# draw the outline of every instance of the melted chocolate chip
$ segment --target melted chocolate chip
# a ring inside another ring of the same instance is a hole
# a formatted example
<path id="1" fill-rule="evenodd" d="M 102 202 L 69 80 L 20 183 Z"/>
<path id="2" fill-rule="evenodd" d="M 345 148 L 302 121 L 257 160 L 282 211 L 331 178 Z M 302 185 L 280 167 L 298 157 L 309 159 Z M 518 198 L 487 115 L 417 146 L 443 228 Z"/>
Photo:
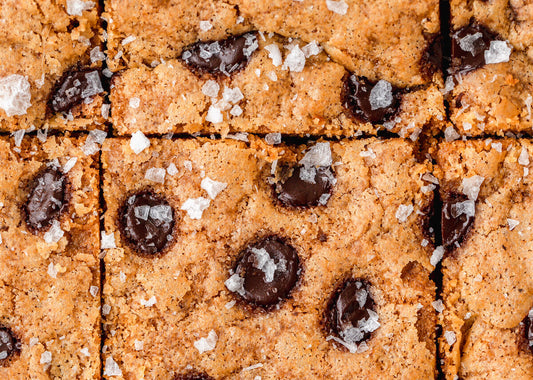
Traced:
<path id="1" fill-rule="evenodd" d="M 30 191 L 27 201 L 24 206 L 27 225 L 34 231 L 42 230 L 51 225 L 52 221 L 57 219 L 66 203 L 66 181 L 63 173 L 56 167 L 50 166 L 36 175 L 33 181 L 33 185 Z"/>
<path id="2" fill-rule="evenodd" d="M 352 344 L 357 344 L 369 339 L 374 331 L 379 327 L 378 320 L 378 316 L 375 310 L 375 304 L 370 291 L 371 286 L 369 282 L 360 278 L 346 280 L 342 285 L 335 293 L 329 303 L 326 315 L 326 320 L 328 332 L 335 335 L 347 343 Z"/>
<path id="3" fill-rule="evenodd" d="M 242 253 L 234 269 L 235 273 L 226 283 L 228 289 L 237 293 L 247 302 L 262 307 L 274 306 L 287 297 L 298 281 L 300 270 L 299 258 L 295 249 L 276 236 L 269 236 L 247 247 Z"/>
<path id="4" fill-rule="evenodd" d="M 204 373 L 203 373 L 193 372 L 195 373 L 190 373 L 179 375 L 174 376 L 174 380 L 214 380 L 213 378 L 208 375 Z"/>
<path id="5" fill-rule="evenodd" d="M 423 54 L 422 59 L 421 65 L 425 75 L 429 78 L 436 72 L 440 70 L 442 66 L 443 56 L 442 41 L 442 37 L 439 35 L 429 37 L 429 42 Z"/>
<path id="6" fill-rule="evenodd" d="M 523 322 L 525 327 L 524 331 L 525 335 L 525 341 L 529 349 L 533 354 L 533 308 L 524 319 Z"/>
<path id="7" fill-rule="evenodd" d="M 153 255 L 161 252 L 165 249 L 172 239 L 172 234 L 175 222 L 174 217 L 174 211 L 164 198 L 149 191 L 143 191 L 129 197 L 124 204 L 120 212 L 120 220 L 121 231 L 126 240 L 138 254 Z"/>
<path id="8" fill-rule="evenodd" d="M 313 167 L 307 168 L 303 166 L 296 166 L 293 170 L 292 174 L 283 182 L 277 184 L 275 189 L 277 194 L 277 198 L 286 206 L 293 207 L 308 207 L 326 204 L 331 194 L 332 188 L 336 181 L 332 170 L 328 167 Z"/>
<path id="9" fill-rule="evenodd" d="M 19 344 L 10 329 L 2 326 L 0 326 L 0 363 L 9 358 L 18 351 Z"/>
<path id="10" fill-rule="evenodd" d="M 232 36 L 224 40 L 195 43 L 184 51 L 181 57 L 188 66 L 201 73 L 218 74 L 224 74 L 229 75 L 245 67 L 251 56 L 258 46 L 256 37 L 254 33 L 247 33 L 240 36 Z"/>
<path id="11" fill-rule="evenodd" d="M 345 77 L 344 83 L 343 100 L 344 107 L 351 113 L 352 117 L 364 122 L 377 123 L 381 123 L 385 122 L 398 112 L 401 96 L 401 90 L 391 85 L 385 81 L 380 81 L 376 83 L 371 82 L 367 78 L 351 75 Z"/>
<path id="12" fill-rule="evenodd" d="M 101 81 L 101 76 L 98 70 L 92 69 L 83 69 L 79 70 L 71 70 L 64 74 L 56 84 L 48 102 L 49 108 L 53 113 L 62 112 L 68 112 L 74 106 L 81 103 L 84 99 L 89 98 L 104 91 Z"/>
<path id="13" fill-rule="evenodd" d="M 471 21 L 471 23 L 459 29 L 452 34 L 451 39 L 451 55 L 452 63 L 450 68 L 451 74 L 460 73 L 465 73 L 481 67 L 485 65 L 485 51 L 489 49 L 491 41 L 497 40 L 501 40 L 497 34 L 491 31 L 486 27 L 475 22 Z"/>
<path id="14" fill-rule="evenodd" d="M 451 193 L 446 195 L 442 202 L 441 219 L 441 227 L 442 243 L 446 251 L 452 251 L 462 243 L 467 235 L 474 221 L 475 207 L 475 202 L 468 199 L 465 195 L 457 193 Z"/>

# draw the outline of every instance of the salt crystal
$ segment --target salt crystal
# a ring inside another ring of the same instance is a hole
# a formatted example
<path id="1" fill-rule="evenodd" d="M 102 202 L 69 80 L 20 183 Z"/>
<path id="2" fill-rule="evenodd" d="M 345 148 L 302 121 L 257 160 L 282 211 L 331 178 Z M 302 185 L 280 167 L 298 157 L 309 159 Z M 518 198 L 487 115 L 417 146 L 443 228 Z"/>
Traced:
<path id="1" fill-rule="evenodd" d="M 173 221 L 173 214 L 171 206 L 167 205 L 156 205 L 151 207 L 150 206 L 149 214 L 150 218 L 154 219 L 152 220 L 157 220 L 165 222 L 170 223 Z"/>
<path id="2" fill-rule="evenodd" d="M 14 138 L 14 142 L 16 147 L 20 147 L 24 136 L 26 131 L 24 130 L 26 129 L 21 129 L 16 131 L 11 134 Z"/>
<path id="3" fill-rule="evenodd" d="M 472 124 L 467 122 L 463 122 L 463 128 L 466 132 L 467 131 L 472 129 Z"/>
<path id="4" fill-rule="evenodd" d="M 437 300 L 432 302 L 432 305 L 437 312 L 440 313 L 444 310 L 444 308 L 443 301 L 440 299 Z"/>
<path id="5" fill-rule="evenodd" d="M 281 133 L 269 133 L 265 135 L 265 142 L 270 145 L 274 145 L 279 144 L 282 142 L 282 137 Z"/>
<path id="6" fill-rule="evenodd" d="M 140 304 L 143 306 L 147 307 L 151 307 L 156 304 L 156 297 L 154 296 L 153 295 L 150 299 L 146 300 L 145 301 L 142 297 L 140 300 Z"/>
<path id="7" fill-rule="evenodd" d="M 82 91 L 81 97 L 85 99 L 101 93 L 104 91 L 100 78 L 99 72 L 95 70 L 84 74 L 88 85 L 84 87 Z"/>
<path id="8" fill-rule="evenodd" d="M 106 358 L 105 367 L 104 373 L 103 374 L 107 376 L 122 376 L 122 372 L 118 365 L 114 360 L 112 356 Z"/>
<path id="9" fill-rule="evenodd" d="M 438 185 L 439 183 L 439 181 L 433 174 L 429 173 L 424 173 L 421 177 L 421 179 L 431 183 L 434 184 Z"/>
<path id="10" fill-rule="evenodd" d="M 497 151 L 497 152 L 501 153 L 502 151 L 502 143 L 500 142 L 496 143 L 492 142 L 494 143 L 491 143 L 491 147 Z"/>
<path id="11" fill-rule="evenodd" d="M 135 109 L 137 109 L 140 105 L 140 98 L 136 97 L 133 97 L 129 99 L 129 107 Z"/>
<path id="12" fill-rule="evenodd" d="M 520 222 L 517 220 L 512 219 L 508 218 L 507 221 L 509 229 L 510 230 L 512 231 L 515 227 L 519 225 Z"/>
<path id="13" fill-rule="evenodd" d="M 278 80 L 277 74 L 273 71 L 269 71 L 267 74 L 267 76 L 270 80 L 274 81 L 274 82 Z"/>
<path id="14" fill-rule="evenodd" d="M 409 216 L 411 215 L 414 210 L 413 204 L 403 205 L 404 204 L 400 205 L 399 206 L 395 214 L 395 215 L 398 220 L 398 221 L 402 223 L 406 221 Z"/>
<path id="15" fill-rule="evenodd" d="M 96 297 L 98 294 L 99 288 L 96 286 L 90 286 L 89 291 L 90 294 L 94 297 Z"/>
<path id="16" fill-rule="evenodd" d="M 113 72 L 108 68 L 106 68 L 102 70 L 102 73 L 105 77 L 110 78 L 113 76 Z"/>
<path id="17" fill-rule="evenodd" d="M 248 133 L 244 132 L 237 132 L 239 133 L 231 134 L 227 134 L 226 136 L 227 138 L 245 142 L 247 142 L 249 141 L 248 137 Z"/>
<path id="18" fill-rule="evenodd" d="M 222 191 L 227 188 L 227 183 L 221 182 L 216 181 L 209 178 L 210 177 L 205 177 L 201 182 L 201 188 L 205 190 L 208 194 L 211 199 L 214 200 L 218 194 Z"/>
<path id="19" fill-rule="evenodd" d="M 392 90 L 392 85 L 388 82 L 384 80 L 379 80 L 370 92 L 369 100 L 372 110 L 388 107 L 392 103 L 393 99 Z"/>
<path id="20" fill-rule="evenodd" d="M 332 158 L 330 146 L 330 142 L 324 142 L 322 143 L 317 143 L 312 147 L 308 151 L 299 163 L 305 167 L 320 166 L 332 166 Z"/>
<path id="21" fill-rule="evenodd" d="M 213 26 L 210 21 L 200 21 L 199 25 L 201 30 L 203 31 L 207 31 L 213 28 Z"/>
<path id="22" fill-rule="evenodd" d="M 172 176 L 174 176 L 179 173 L 179 172 L 175 164 L 173 163 L 171 163 L 166 169 L 168 174 Z"/>
<path id="23" fill-rule="evenodd" d="M 275 262 L 271 257 L 269 253 L 263 248 L 259 249 L 255 248 L 250 249 L 254 255 L 254 267 L 262 271 L 263 271 L 266 283 L 271 283 L 274 279 L 275 271 L 277 270 L 277 266 Z"/>
<path id="24" fill-rule="evenodd" d="M 207 121 L 215 124 L 220 123 L 223 121 L 223 116 L 221 110 L 217 107 L 213 105 L 211 105 L 208 110 L 207 116 L 206 116 L 205 120 Z"/>
<path id="25" fill-rule="evenodd" d="M 443 246 L 439 246 L 435 248 L 430 259 L 430 263 L 435 267 L 442 259 L 444 254 L 444 248 Z"/>
<path id="26" fill-rule="evenodd" d="M 45 242 L 49 244 L 56 243 L 63 237 L 64 233 L 65 232 L 61 229 L 59 221 L 55 220 L 53 220 L 50 229 L 44 234 L 44 238 Z"/>
<path id="27" fill-rule="evenodd" d="M 484 177 L 477 175 L 467 178 L 462 179 L 462 192 L 471 200 L 476 200 L 480 191 L 480 187 L 484 180 Z"/>
<path id="28" fill-rule="evenodd" d="M 14 116 L 18 116 L 26 114 L 27 110 L 31 105 L 31 101 L 30 84 L 25 76 L 13 74 L 6 77 L 0 78 L 0 106 L 6 113 L 8 117 Z"/>
<path id="29" fill-rule="evenodd" d="M 460 48 L 464 51 L 469 52 L 474 56 L 475 54 L 475 50 L 477 43 L 478 40 L 482 37 L 482 33 L 478 32 L 474 33 L 476 34 L 467 35 L 459 40 L 459 44 Z"/>
<path id="30" fill-rule="evenodd" d="M 484 52 L 485 64 L 493 64 L 505 62 L 508 62 L 512 49 L 510 45 L 505 41 L 491 41 L 489 49 Z"/>
<path id="31" fill-rule="evenodd" d="M 109 233 L 111 234 L 106 234 L 105 231 L 101 231 L 101 249 L 109 249 L 116 248 L 115 237 L 113 232 Z"/>
<path id="32" fill-rule="evenodd" d="M 257 364 L 246 367 L 243 368 L 242 371 L 250 371 L 256 369 L 264 367 L 262 363 L 257 363 Z"/>
<path id="33" fill-rule="evenodd" d="M 361 157 L 366 158 L 366 157 L 374 159 L 376 158 L 376 154 L 374 152 L 371 148 L 369 148 L 365 151 L 361 151 L 359 154 Z"/>
<path id="34" fill-rule="evenodd" d="M 90 131 L 88 136 L 84 144 L 81 148 L 85 155 L 91 155 L 99 151 L 99 148 L 97 144 L 102 144 L 105 139 L 107 135 L 107 132 L 96 129 Z"/>
<path id="35" fill-rule="evenodd" d="M 243 111 L 241 107 L 238 105 L 234 105 L 230 111 L 230 114 L 233 116 L 238 117 L 238 116 L 242 115 Z"/>
<path id="36" fill-rule="evenodd" d="M 447 342 L 449 346 L 452 346 L 456 341 L 456 336 L 454 332 L 452 331 L 445 331 L 443 335 Z"/>
<path id="37" fill-rule="evenodd" d="M 217 333 L 213 330 L 211 330 L 206 338 L 201 338 L 198 340 L 194 342 L 194 347 L 198 350 L 201 355 L 205 352 L 213 350 L 215 348 L 218 338 Z"/>
<path id="38" fill-rule="evenodd" d="M 46 142 L 47 138 L 48 128 L 45 128 L 37 130 L 37 137 L 42 143 Z"/>
<path id="39" fill-rule="evenodd" d="M 111 306 L 107 304 L 104 304 L 102 307 L 102 314 L 105 315 L 109 315 L 109 314 L 111 310 Z"/>
<path id="40" fill-rule="evenodd" d="M 229 291 L 243 295 L 244 293 L 244 278 L 240 277 L 237 273 L 235 273 L 227 279 L 224 283 L 226 287 Z"/>
<path id="41" fill-rule="evenodd" d="M 30 348 L 34 346 L 39 343 L 39 339 L 36 337 L 32 337 L 31 339 L 30 337 L 29 344 Z"/>
<path id="42" fill-rule="evenodd" d="M 224 305 L 225 307 L 225 308 L 229 310 L 230 309 L 237 303 L 235 302 L 237 301 L 233 300 L 228 302 Z"/>
<path id="43" fill-rule="evenodd" d="M 183 163 L 184 166 L 187 170 L 192 171 L 192 162 L 188 160 L 185 160 Z"/>
<path id="44" fill-rule="evenodd" d="M 148 219 L 151 207 L 148 205 L 142 205 L 134 208 L 134 216 L 138 219 L 144 220 L 145 221 Z"/>
<path id="45" fill-rule="evenodd" d="M 236 20 L 236 24 L 240 24 L 244 22 L 244 20 L 245 20 L 243 16 L 238 16 Z"/>
<path id="46" fill-rule="evenodd" d="M 40 360 L 40 364 L 47 364 L 51 363 L 52 359 L 52 353 L 49 351 L 44 351 L 41 355 Z"/>
<path id="47" fill-rule="evenodd" d="M 348 6 L 346 2 L 342 0 L 337 1 L 331 0 L 326 0 L 326 4 L 328 9 L 331 11 L 340 15 L 346 15 L 348 8 Z"/>
<path id="48" fill-rule="evenodd" d="M 318 45 L 316 41 L 312 41 L 303 47 L 302 51 L 307 59 L 311 56 L 317 55 L 322 51 L 322 47 Z"/>
<path id="49" fill-rule="evenodd" d="M 212 98 L 217 97 L 220 89 L 220 86 L 216 81 L 212 80 L 208 80 L 202 87 L 202 93 L 207 96 L 212 97 Z"/>
<path id="50" fill-rule="evenodd" d="M 312 166 L 310 167 L 305 167 L 305 166 L 300 169 L 299 176 L 299 178 L 303 181 L 307 183 L 314 184 L 317 182 L 315 180 L 316 176 L 316 168 Z"/>
<path id="51" fill-rule="evenodd" d="M 166 173 L 166 170 L 162 168 L 150 168 L 146 171 L 145 176 L 145 178 L 154 182 L 160 183 L 163 184 L 164 182 L 165 177 Z"/>
<path id="52" fill-rule="evenodd" d="M 92 63 L 93 63 L 105 60 L 105 58 L 106 58 L 104 53 L 100 51 L 100 47 L 99 46 L 95 46 L 90 52 L 90 58 Z"/>
<path id="53" fill-rule="evenodd" d="M 198 220 L 202 218 L 203 211 L 208 208 L 210 204 L 210 200 L 203 197 L 199 197 L 197 198 L 191 198 L 187 199 L 185 203 L 182 205 L 181 209 L 187 212 L 188 216 L 192 219 L 196 219 Z"/>
<path id="54" fill-rule="evenodd" d="M 129 36 L 122 40 L 121 44 L 123 45 L 123 46 L 132 42 L 136 40 L 136 37 L 132 35 Z"/>
<path id="55" fill-rule="evenodd" d="M 150 141 L 141 131 L 137 131 L 132 134 L 130 141 L 130 146 L 134 153 L 138 154 L 150 146 Z"/>
<path id="56" fill-rule="evenodd" d="M 64 173 L 67 173 L 73 168 L 77 161 L 77 157 L 72 157 L 67 160 L 63 166 L 63 169 L 62 169 Z"/>
<path id="57" fill-rule="evenodd" d="M 109 104 L 102 104 L 101 109 L 101 115 L 104 119 L 108 119 L 109 118 L 109 114 L 111 105 Z"/>
<path id="58" fill-rule="evenodd" d="M 236 87 L 232 89 L 230 88 L 225 87 L 222 95 L 224 100 L 227 102 L 230 102 L 234 104 L 237 103 L 244 98 L 244 96 L 241 91 L 239 87 Z"/>
<path id="59" fill-rule="evenodd" d="M 281 52 L 278 45 L 276 44 L 272 44 L 265 46 L 265 48 L 269 53 L 268 57 L 272 59 L 272 61 L 273 65 L 277 67 L 281 65 L 282 63 L 282 57 Z"/>
<path id="60" fill-rule="evenodd" d="M 89 349 L 86 347 L 81 349 L 80 350 L 80 351 L 84 356 L 89 357 L 90 357 Z"/>
<path id="61" fill-rule="evenodd" d="M 55 279 L 57 278 L 57 271 L 53 263 L 51 262 L 48 267 L 47 272 L 49 276 Z"/>
<path id="62" fill-rule="evenodd" d="M 306 59 L 305 55 L 299 47 L 298 45 L 294 45 L 289 47 L 290 53 L 286 56 L 285 61 L 282 67 L 285 70 L 289 69 L 292 72 L 302 72 L 305 66 Z"/>
<path id="63" fill-rule="evenodd" d="M 527 149 L 524 147 L 522 147 L 522 149 L 518 159 L 518 163 L 523 166 L 528 166 L 530 162 L 529 157 L 529 155 Z"/>
<path id="64" fill-rule="evenodd" d="M 144 342 L 143 341 L 135 340 L 134 341 L 134 347 L 136 351 L 140 351 L 143 350 L 144 346 Z"/>
<path id="65" fill-rule="evenodd" d="M 119 278 L 122 283 L 124 283 L 126 280 L 126 274 L 124 272 L 120 271 L 119 274 Z"/>
<path id="66" fill-rule="evenodd" d="M 85 11 L 90 10 L 95 7 L 95 3 L 92 1 L 74 0 L 67 0 L 67 13 L 72 16 L 82 16 L 82 12 Z"/>
<path id="67" fill-rule="evenodd" d="M 445 130 L 444 133 L 445 139 L 448 143 L 449 142 L 456 140 L 460 138 L 460 136 L 452 126 L 448 126 Z"/>

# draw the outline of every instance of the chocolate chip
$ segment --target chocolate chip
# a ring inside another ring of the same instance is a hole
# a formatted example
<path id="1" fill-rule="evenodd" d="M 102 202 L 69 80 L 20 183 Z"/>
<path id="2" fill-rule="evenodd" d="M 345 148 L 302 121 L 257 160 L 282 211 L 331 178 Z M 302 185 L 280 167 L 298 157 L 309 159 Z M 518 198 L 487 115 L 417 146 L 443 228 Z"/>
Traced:
<path id="1" fill-rule="evenodd" d="M 452 60 L 450 70 L 451 74 L 460 73 L 466 73 L 481 67 L 485 65 L 485 51 L 489 49 L 491 41 L 498 40 L 502 40 L 499 36 L 484 26 L 472 20 L 469 24 L 452 33 L 451 38 L 451 58 Z"/>
<path id="2" fill-rule="evenodd" d="M 0 364 L 17 352 L 19 348 L 19 344 L 14 336 L 14 335 L 10 329 L 6 327 L 0 326 Z"/>
<path id="3" fill-rule="evenodd" d="M 378 316 L 375 310 L 375 303 L 372 297 L 370 284 L 366 279 L 357 278 L 346 280 L 338 289 L 334 294 L 329 303 L 326 314 L 326 324 L 330 334 L 334 334 L 348 344 L 356 344 L 369 340 L 373 332 L 379 327 Z"/>
<path id="4" fill-rule="evenodd" d="M 247 64 L 252 54 L 258 47 L 257 39 L 255 33 L 247 33 L 240 36 L 232 36 L 224 40 L 203 42 L 198 42 L 185 49 L 181 57 L 186 64 L 192 69 L 201 73 L 218 74 L 224 74 L 229 75 L 245 67 Z"/>
<path id="5" fill-rule="evenodd" d="M 27 200 L 24 206 L 26 217 L 26 221 L 29 228 L 35 231 L 43 230 L 51 225 L 52 221 L 58 218 L 66 203 L 66 181 L 63 173 L 57 168 L 53 166 L 49 166 L 37 174 L 33 180 L 32 186 Z"/>
<path id="6" fill-rule="evenodd" d="M 81 103 L 85 99 L 92 97 L 104 91 L 101 81 L 101 76 L 98 70 L 92 69 L 73 69 L 64 74 L 57 82 L 53 90 L 48 103 L 49 108 L 53 113 L 62 112 L 68 112 L 74 106 Z"/>
<path id="7" fill-rule="evenodd" d="M 421 63 L 421 68 L 427 78 L 431 78 L 433 74 L 441 69 L 443 63 L 443 59 L 442 38 L 440 35 L 433 35 L 428 37 L 428 44 L 422 56 Z"/>
<path id="8" fill-rule="evenodd" d="M 311 167 L 307 168 L 303 166 L 297 166 L 292 169 L 292 174 L 283 182 L 276 184 L 275 189 L 277 197 L 285 206 L 294 207 L 308 207 L 320 205 L 325 205 L 330 197 L 333 186 L 336 182 L 335 177 L 330 167 Z"/>
<path id="9" fill-rule="evenodd" d="M 533 353 L 533 308 L 524 319 L 523 321 L 525 328 L 524 330 L 525 334 L 525 340 L 530 351 Z"/>
<path id="10" fill-rule="evenodd" d="M 450 252 L 459 247 L 466 237 L 474 221 L 475 209 L 475 202 L 468 199 L 465 195 L 457 193 L 450 193 L 443 196 L 441 216 L 441 227 L 442 243 L 446 251 Z"/>
<path id="11" fill-rule="evenodd" d="M 142 191 L 131 196 L 127 199 L 119 212 L 119 218 L 121 231 L 125 239 L 137 253 L 148 255 L 153 255 L 162 252 L 173 239 L 173 231 L 175 222 L 174 217 L 174 210 L 164 198 L 149 191 Z"/>
<path id="12" fill-rule="evenodd" d="M 366 78 L 353 75 L 346 75 L 344 80 L 343 103 L 345 108 L 350 112 L 351 116 L 363 122 L 378 123 L 382 123 L 387 121 L 398 112 L 401 98 L 401 90 L 391 85 L 387 81 L 372 82 Z"/>
<path id="13" fill-rule="evenodd" d="M 245 248 L 235 266 L 234 273 L 226 282 L 228 289 L 239 294 L 248 303 L 267 308 L 275 305 L 288 297 L 298 280 L 300 272 L 300 264 L 298 255 L 295 249 L 276 236 L 269 236 Z"/>
<path id="14" fill-rule="evenodd" d="M 213 378 L 208 375 L 204 373 L 194 372 L 193 372 L 185 374 L 177 375 L 174 377 L 174 380 L 214 380 Z"/>

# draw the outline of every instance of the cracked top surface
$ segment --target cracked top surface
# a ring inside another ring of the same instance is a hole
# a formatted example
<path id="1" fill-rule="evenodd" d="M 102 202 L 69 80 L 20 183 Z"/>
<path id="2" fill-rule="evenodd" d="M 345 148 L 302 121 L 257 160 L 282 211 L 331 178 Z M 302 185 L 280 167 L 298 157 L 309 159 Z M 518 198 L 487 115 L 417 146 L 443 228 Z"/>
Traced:
<path id="1" fill-rule="evenodd" d="M 46 121 L 53 127 L 60 129 L 89 129 L 93 123 L 90 116 L 99 121 L 100 109 L 103 100 L 98 97 L 90 104 L 85 104 L 71 112 L 76 119 L 67 123 L 60 114 L 47 116 L 47 102 L 55 82 L 69 69 L 78 64 L 91 65 L 90 51 L 96 47 L 100 47 L 98 6 L 95 1 L 93 7 L 78 14 L 68 14 L 66 0 L 42 0 L 36 1 L 0 0 L 0 56 L 2 63 L 0 67 L 0 79 L 15 74 L 25 77 L 30 84 L 31 104 L 24 115 L 9 115 L 0 107 L 0 130 L 12 131 L 17 129 L 28 128 L 33 125 L 39 129 Z M 99 66 L 101 62 L 94 62 L 93 67 Z M 76 12 L 71 9 L 70 13 Z"/>
<path id="2" fill-rule="evenodd" d="M 125 66 L 132 67 L 178 57 L 185 47 L 200 40 L 220 40 L 231 34 L 240 34 L 246 31 L 255 30 L 278 33 L 286 37 L 297 37 L 307 42 L 316 41 L 322 45 L 333 59 L 358 74 L 374 80 L 383 79 L 402 87 L 431 82 L 432 73 L 428 73 L 425 55 L 433 35 L 439 33 L 438 0 L 416 2 L 404 0 L 366 2 L 358 0 L 335 1 L 315 0 L 296 1 L 292 0 L 261 1 L 255 0 L 212 0 L 199 2 L 191 0 L 151 0 L 140 2 L 133 0 L 112 0 L 105 3 L 108 21 L 110 67 L 114 70 Z M 208 20 L 209 24 L 199 23 Z M 123 45 L 134 37 L 133 41 Z"/>
<path id="3" fill-rule="evenodd" d="M 229 376 L 242 379 L 292 377 L 343 378 L 365 378 L 369 375 L 431 378 L 435 369 L 434 337 L 435 317 L 433 306 L 434 286 L 429 279 L 431 244 L 422 247 L 424 217 L 417 213 L 427 211 L 432 195 L 421 190 L 428 184 L 419 177 L 430 170 L 429 164 L 415 161 L 412 145 L 402 140 L 381 141 L 373 139 L 330 144 L 336 183 L 325 206 L 306 208 L 288 208 L 277 201 L 267 180 L 272 170 L 278 177 L 282 168 L 297 162 L 309 146 L 268 146 L 261 139 L 250 137 L 249 146 L 241 142 L 201 140 L 151 140 L 151 146 L 137 155 L 132 152 L 128 139 L 107 139 L 103 147 L 104 193 L 107 210 L 105 217 L 105 233 L 114 233 L 117 249 L 108 249 L 105 257 L 106 273 L 103 306 L 108 311 L 104 323 L 107 334 L 105 359 L 113 358 L 125 377 L 170 379 L 191 369 L 218 378 Z M 297 250 L 302 269 L 296 286 L 277 308 L 262 311 L 246 305 L 225 286 L 238 255 L 247 244 L 274 233 Z M 129 245 L 123 243 L 116 219 L 119 207 L 130 194 L 147 188 L 164 197 L 175 211 L 176 228 L 173 245 L 158 257 L 144 258 L 134 253 Z M 348 277 L 365 279 L 369 283 L 380 325 L 368 342 L 368 350 L 361 354 L 353 354 L 327 339 L 323 318 L 328 302 L 339 285 Z M 144 178 L 149 168 L 169 168 L 162 183 Z M 205 187 L 206 178 L 228 185 L 213 197 L 213 186 Z M 260 362 L 262 366 L 246 370 Z"/>
<path id="4" fill-rule="evenodd" d="M 0 377 L 6 379 L 41 379 L 58 378 L 81 379 L 98 379 L 100 374 L 100 343 L 99 274 L 98 187 L 99 178 L 94 159 L 85 155 L 80 149 L 81 141 L 74 139 L 49 137 L 44 144 L 35 138 L 25 137 L 20 148 L 13 146 L 12 139 L 0 138 L 0 163 L 3 169 L 0 175 L 0 278 L 0 324 L 11 329 L 21 344 L 18 356 L 12 359 L 9 364 L 0 363 Z M 63 235 L 56 243 L 45 235 L 50 229 L 38 232 L 32 231 L 26 226 L 22 209 L 29 192 L 29 184 L 44 166 L 55 158 L 63 168 L 69 158 L 76 158 L 76 164 L 65 174 L 69 199 L 67 208 L 58 219 Z M 48 364 L 46 359 L 50 353 L 52 358 Z"/>
<path id="5" fill-rule="evenodd" d="M 443 261 L 445 308 L 443 314 L 443 331 L 453 331 L 456 341 L 453 345 L 442 339 L 447 378 L 452 379 L 456 373 L 462 378 L 474 379 L 499 374 L 504 378 L 531 378 L 533 371 L 532 354 L 523 343 L 523 327 L 522 322 L 533 305 L 533 283 L 532 279 L 533 257 L 533 247 L 530 237 L 533 221 L 530 211 L 533 201 L 531 196 L 532 176 L 529 172 L 533 146 L 529 140 L 509 140 L 505 139 L 446 143 L 440 145 L 437 160 L 442 195 L 452 191 L 465 192 L 465 180 L 478 176 L 483 179 L 476 202 L 474 224 L 463 243 Z"/>

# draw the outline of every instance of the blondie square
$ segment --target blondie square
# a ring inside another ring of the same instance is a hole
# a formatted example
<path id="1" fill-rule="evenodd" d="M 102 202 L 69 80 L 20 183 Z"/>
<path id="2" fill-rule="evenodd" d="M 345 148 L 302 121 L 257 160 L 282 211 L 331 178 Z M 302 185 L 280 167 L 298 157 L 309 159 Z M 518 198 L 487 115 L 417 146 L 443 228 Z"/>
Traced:
<path id="1" fill-rule="evenodd" d="M 529 379 L 533 377 L 533 311 L 533 286 L 532 277 L 533 251 L 531 233 L 533 218 L 530 211 L 532 203 L 532 177 L 530 173 L 533 144 L 528 140 L 486 140 L 443 143 L 439 146 L 437 161 L 442 201 L 442 236 L 445 253 L 443 264 L 443 298 L 441 351 L 446 379 Z"/>
<path id="2" fill-rule="evenodd" d="M 416 160 L 412 144 L 402 139 L 329 142 L 312 142 L 302 145 L 270 145 L 253 136 L 247 143 L 232 140 L 184 139 L 143 139 L 137 135 L 132 139 L 121 138 L 109 139 L 103 144 L 104 194 L 106 206 L 104 233 L 117 247 L 106 249 L 103 315 L 106 340 L 103 351 L 104 375 L 109 379 L 193 379 L 414 378 L 432 378 L 436 375 L 434 285 L 429 276 L 433 269 L 432 246 L 425 233 L 434 186 L 430 163 Z"/>
<path id="3" fill-rule="evenodd" d="M 0 58 L 2 62 L 0 69 L 0 130 L 11 131 L 26 129 L 52 128 L 62 130 L 82 130 L 91 128 L 104 122 L 110 106 L 104 104 L 104 88 L 102 83 L 101 64 L 104 59 L 98 1 L 70 0 L 53 1 L 49 0 L 32 1 L 28 0 L 0 0 Z"/>
<path id="4" fill-rule="evenodd" d="M 98 164 L 93 156 L 86 156 L 80 148 L 83 140 L 57 137 L 49 137 L 44 143 L 34 137 L 26 137 L 17 148 L 13 139 L 0 138 L 0 238 L 0 379 L 100 379 L 100 284 L 98 196 L 99 184 Z"/>
<path id="5" fill-rule="evenodd" d="M 446 84 L 450 108 L 450 119 L 461 135 L 473 136 L 484 135 L 494 135 L 503 136 L 509 133 L 530 133 L 533 123 L 531 108 L 533 101 L 533 68 L 532 64 L 533 52 L 533 15 L 530 2 L 518 0 L 509 1 L 451 0 L 451 63 Z"/>

